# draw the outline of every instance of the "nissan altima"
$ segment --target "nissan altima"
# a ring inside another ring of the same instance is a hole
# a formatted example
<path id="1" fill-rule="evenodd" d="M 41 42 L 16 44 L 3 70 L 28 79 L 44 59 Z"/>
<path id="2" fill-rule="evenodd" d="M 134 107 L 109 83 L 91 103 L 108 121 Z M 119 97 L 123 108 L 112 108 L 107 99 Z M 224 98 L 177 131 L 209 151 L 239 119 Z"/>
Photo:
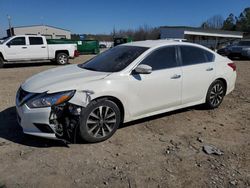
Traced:
<path id="1" fill-rule="evenodd" d="M 236 66 L 232 61 L 200 45 L 174 40 L 157 40 L 153 41 L 142 41 L 129 43 L 117 46 L 104 52 L 85 63 L 77 65 L 69 65 L 45 71 L 33 76 L 22 83 L 17 93 L 16 98 L 17 119 L 22 128 L 24 133 L 41 137 L 62 139 L 70 141 L 74 141 L 77 134 L 86 142 L 99 142 L 110 138 L 121 124 L 127 122 L 142 118 L 199 104 L 203 104 L 209 109 L 217 108 L 222 102 L 225 95 L 229 94 L 235 88 L 236 74 Z"/>

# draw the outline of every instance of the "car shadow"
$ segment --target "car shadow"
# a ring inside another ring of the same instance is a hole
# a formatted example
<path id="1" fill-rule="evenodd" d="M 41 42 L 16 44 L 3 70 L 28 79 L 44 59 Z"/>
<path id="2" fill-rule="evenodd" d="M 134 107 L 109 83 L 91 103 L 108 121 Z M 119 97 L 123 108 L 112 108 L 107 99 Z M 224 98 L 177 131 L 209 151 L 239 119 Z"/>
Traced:
<path id="1" fill-rule="evenodd" d="M 53 147 L 58 146 L 67 147 L 67 144 L 59 140 L 51 140 L 33 136 L 31 136 L 23 134 L 22 129 L 18 123 L 17 124 L 16 115 L 16 110 L 14 106 L 9 108 L 8 108 L 0 112 L 0 137 L 9 141 L 23 145 L 34 147 Z"/>
<path id="2" fill-rule="evenodd" d="M 0 138 L 19 144 L 28 146 L 33 147 L 43 148 L 52 147 L 69 147 L 68 143 L 65 142 L 61 140 L 55 140 L 42 138 L 33 136 L 27 135 L 22 132 L 22 128 L 20 126 L 17 122 L 16 117 L 16 110 L 14 106 L 6 109 L 0 112 Z M 199 105 L 199 106 L 190 107 L 174 111 L 161 114 L 141 119 L 137 120 L 127 123 L 125 123 L 118 128 L 121 129 L 131 126 L 139 125 L 142 123 L 153 120 L 172 115 L 186 112 L 192 110 L 208 110 L 203 107 L 204 106 Z M 92 143 L 87 143 L 82 140 L 79 138 L 77 138 L 77 144 L 90 144 Z"/>

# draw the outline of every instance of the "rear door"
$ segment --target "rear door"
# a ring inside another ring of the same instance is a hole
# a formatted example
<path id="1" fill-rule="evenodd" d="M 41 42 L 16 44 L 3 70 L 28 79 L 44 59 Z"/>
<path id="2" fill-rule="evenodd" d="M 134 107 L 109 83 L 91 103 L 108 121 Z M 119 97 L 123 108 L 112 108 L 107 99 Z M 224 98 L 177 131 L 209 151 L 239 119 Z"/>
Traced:
<path id="1" fill-rule="evenodd" d="M 182 104 L 184 104 L 201 101 L 206 95 L 207 91 L 215 76 L 215 64 L 214 59 L 215 57 L 213 53 L 209 52 L 209 51 L 199 47 L 186 45 L 183 45 L 179 47 L 180 60 L 182 65 L 182 73 L 183 77 L 182 88 Z"/>
<path id="2" fill-rule="evenodd" d="M 43 40 L 46 40 L 42 37 L 36 36 L 30 36 L 28 37 L 29 45 L 27 50 L 29 53 L 29 59 L 34 60 L 39 60 L 48 59 L 48 55 L 46 41 Z"/>
<path id="3" fill-rule="evenodd" d="M 134 101 L 131 102 L 131 111 L 134 116 L 138 116 L 151 113 L 180 105 L 181 103 L 181 90 L 182 76 L 181 69 L 177 61 L 177 52 L 175 46 L 166 46 L 155 50 L 139 63 L 148 65 L 152 67 L 152 74 L 132 74 L 130 77 L 130 84 L 131 91 L 135 91 Z"/>

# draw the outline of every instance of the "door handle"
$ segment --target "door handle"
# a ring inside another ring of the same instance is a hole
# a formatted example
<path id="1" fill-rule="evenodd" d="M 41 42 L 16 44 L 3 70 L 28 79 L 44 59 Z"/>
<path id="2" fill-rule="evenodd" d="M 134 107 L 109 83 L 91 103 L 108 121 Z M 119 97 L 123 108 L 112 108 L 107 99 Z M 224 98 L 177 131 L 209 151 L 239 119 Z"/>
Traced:
<path id="1" fill-rule="evenodd" d="M 27 47 L 22 47 L 22 49 L 27 49 Z"/>
<path id="2" fill-rule="evenodd" d="M 44 46 L 40 47 L 43 48 L 47 48 Z"/>
<path id="3" fill-rule="evenodd" d="M 178 79 L 182 76 L 180 75 L 175 74 L 175 75 L 170 78 L 173 79 Z"/>
<path id="4" fill-rule="evenodd" d="M 214 69 L 212 68 L 207 68 L 206 71 L 212 71 Z"/>

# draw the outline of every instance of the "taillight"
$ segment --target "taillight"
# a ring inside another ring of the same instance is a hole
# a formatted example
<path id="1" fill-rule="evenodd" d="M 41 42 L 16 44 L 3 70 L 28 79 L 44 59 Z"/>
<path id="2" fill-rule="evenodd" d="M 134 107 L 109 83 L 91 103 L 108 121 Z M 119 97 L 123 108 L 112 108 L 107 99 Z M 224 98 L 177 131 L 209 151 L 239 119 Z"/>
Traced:
<path id="1" fill-rule="evenodd" d="M 234 70 L 232 71 L 236 71 L 236 64 L 234 63 L 228 63 L 228 67 L 229 66 Z"/>
<path id="2" fill-rule="evenodd" d="M 74 52 L 74 57 L 78 57 L 80 54 L 76 49 Z"/>

